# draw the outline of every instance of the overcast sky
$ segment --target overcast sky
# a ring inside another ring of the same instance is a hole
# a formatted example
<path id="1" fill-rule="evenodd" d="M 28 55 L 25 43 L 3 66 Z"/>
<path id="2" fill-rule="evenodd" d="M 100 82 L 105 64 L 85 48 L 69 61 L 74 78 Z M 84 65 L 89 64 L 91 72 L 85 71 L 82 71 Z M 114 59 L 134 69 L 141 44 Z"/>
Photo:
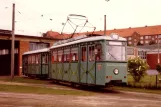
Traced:
<path id="1" fill-rule="evenodd" d="M 103 30 L 104 28 L 104 15 L 108 16 L 107 17 L 107 29 L 134 27 L 136 27 L 148 25 L 160 25 L 161 23 L 161 0 L 111 0 L 108 2 L 105 0 L 0 0 L 0 29 L 7 29 L 11 30 L 12 14 L 12 3 L 14 2 L 16 5 L 16 22 L 15 27 L 16 33 L 36 35 L 40 35 L 43 32 L 47 32 L 45 31 L 51 30 L 60 32 L 62 29 L 62 23 L 66 22 L 68 14 L 76 14 L 83 15 L 87 17 L 89 22 L 96 27 L 96 30 Z M 64 32 L 73 32 L 72 28 L 68 23 L 65 27 Z M 78 23 L 82 21 L 82 22 L 85 20 L 74 20 L 73 22 L 77 24 Z M 93 30 L 93 29 L 86 28 L 85 27 L 83 31 L 88 30 Z"/>

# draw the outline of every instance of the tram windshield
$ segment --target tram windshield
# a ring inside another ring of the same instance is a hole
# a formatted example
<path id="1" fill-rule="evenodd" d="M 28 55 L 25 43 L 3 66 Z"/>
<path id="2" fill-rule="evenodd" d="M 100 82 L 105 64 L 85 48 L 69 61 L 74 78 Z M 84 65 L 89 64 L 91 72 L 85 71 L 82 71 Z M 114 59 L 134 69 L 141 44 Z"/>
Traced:
<path id="1" fill-rule="evenodd" d="M 126 59 L 126 43 L 125 42 L 117 41 L 107 41 L 107 49 L 106 56 L 106 60 L 113 61 L 125 61 Z"/>

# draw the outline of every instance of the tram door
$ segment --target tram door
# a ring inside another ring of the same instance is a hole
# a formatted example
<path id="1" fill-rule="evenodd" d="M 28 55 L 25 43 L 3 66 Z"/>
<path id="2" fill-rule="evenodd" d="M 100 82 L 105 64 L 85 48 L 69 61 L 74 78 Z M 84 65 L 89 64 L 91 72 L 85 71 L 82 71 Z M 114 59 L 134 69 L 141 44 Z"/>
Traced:
<path id="1" fill-rule="evenodd" d="M 94 47 L 93 45 L 90 45 L 86 46 L 82 46 L 81 49 L 81 55 L 80 70 L 80 82 L 82 83 L 95 84 L 95 58 L 94 51 Z"/>
<path id="2" fill-rule="evenodd" d="M 80 57 L 81 55 L 80 68 L 80 82 L 83 83 L 87 83 L 87 46 L 82 46 L 81 49 L 81 53 Z"/>
<path id="3" fill-rule="evenodd" d="M 95 79 L 96 75 L 94 74 L 96 74 L 95 69 L 95 52 L 94 54 L 95 46 L 93 45 L 88 45 L 88 55 L 87 53 L 88 57 L 87 66 L 88 64 L 87 71 L 87 83 L 90 84 L 95 84 Z"/>

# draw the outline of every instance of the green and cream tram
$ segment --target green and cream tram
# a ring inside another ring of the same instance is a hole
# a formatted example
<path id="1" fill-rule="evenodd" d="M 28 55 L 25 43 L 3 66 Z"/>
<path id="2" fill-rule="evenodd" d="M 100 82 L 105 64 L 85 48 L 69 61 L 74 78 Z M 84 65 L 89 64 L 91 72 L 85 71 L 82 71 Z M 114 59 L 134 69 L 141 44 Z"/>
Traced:
<path id="1" fill-rule="evenodd" d="M 46 78 L 48 77 L 49 65 L 49 49 L 47 48 L 43 49 L 42 49 L 25 52 L 22 56 L 23 64 L 22 72 L 23 71 L 22 73 L 25 75 L 30 77 L 31 76 L 35 76 L 39 78 Z"/>
<path id="2" fill-rule="evenodd" d="M 91 37 L 81 36 L 66 40 L 55 43 L 50 49 L 50 55 L 51 60 L 50 61 L 49 78 L 59 81 L 66 81 L 77 84 L 96 85 L 101 86 L 105 86 L 109 84 L 110 83 L 126 83 L 127 81 L 127 67 L 126 50 L 127 42 L 125 38 L 120 37 L 116 34 L 112 34 L 111 36 L 95 36 Z"/>

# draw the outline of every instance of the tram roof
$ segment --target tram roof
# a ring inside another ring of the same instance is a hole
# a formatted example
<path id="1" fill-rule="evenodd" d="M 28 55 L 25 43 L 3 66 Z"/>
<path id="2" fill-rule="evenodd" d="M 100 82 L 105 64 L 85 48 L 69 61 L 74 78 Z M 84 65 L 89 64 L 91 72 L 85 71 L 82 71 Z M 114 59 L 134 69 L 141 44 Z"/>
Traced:
<path id="1" fill-rule="evenodd" d="M 63 43 L 63 42 L 60 44 L 55 45 L 55 44 L 51 47 L 50 48 L 50 49 L 55 48 L 62 47 L 63 46 L 67 46 L 80 43 L 87 42 L 95 41 L 102 40 L 107 40 L 120 41 L 127 41 L 126 38 L 120 37 L 118 38 L 120 39 L 115 40 L 113 39 L 109 36 L 96 36 L 92 37 L 86 37 L 81 39 L 75 40 L 74 40 L 70 42 Z"/>
<path id="2" fill-rule="evenodd" d="M 48 52 L 49 50 L 49 48 L 46 48 L 42 49 L 36 50 L 25 52 L 24 51 L 23 55 L 33 54 L 37 53 Z"/>

